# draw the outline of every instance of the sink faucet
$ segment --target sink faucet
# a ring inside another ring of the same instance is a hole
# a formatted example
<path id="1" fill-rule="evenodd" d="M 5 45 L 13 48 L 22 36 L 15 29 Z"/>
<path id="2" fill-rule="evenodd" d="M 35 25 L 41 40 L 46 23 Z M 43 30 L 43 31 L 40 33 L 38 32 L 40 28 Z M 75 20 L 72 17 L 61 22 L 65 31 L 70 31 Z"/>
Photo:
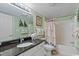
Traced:
<path id="1" fill-rule="evenodd" d="M 20 39 L 20 43 L 21 43 L 25 40 L 23 39 L 24 38 Z"/>
<path id="2" fill-rule="evenodd" d="M 32 42 L 34 42 L 36 35 L 36 33 L 32 34 L 31 33 Z"/>
<path id="3" fill-rule="evenodd" d="M 32 37 L 32 43 L 34 43 L 35 39 L 35 37 Z"/>

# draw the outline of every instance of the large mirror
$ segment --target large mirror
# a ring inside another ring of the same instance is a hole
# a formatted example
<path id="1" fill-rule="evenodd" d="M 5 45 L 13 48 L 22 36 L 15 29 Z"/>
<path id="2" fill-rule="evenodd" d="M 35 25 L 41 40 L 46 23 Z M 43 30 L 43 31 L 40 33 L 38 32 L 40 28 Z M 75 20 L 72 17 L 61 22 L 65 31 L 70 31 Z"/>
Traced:
<path id="1" fill-rule="evenodd" d="M 6 3 L 2 3 L 1 5 L 0 3 L 0 29 L 1 27 L 0 32 L 0 42 L 12 40 L 21 38 L 26 37 L 30 36 L 28 35 L 32 33 L 33 33 L 33 16 L 30 12 L 30 11 L 19 9 L 21 8 L 16 8 L 16 7 L 10 4 Z M 20 4 L 19 3 L 19 5 L 20 5 Z"/>

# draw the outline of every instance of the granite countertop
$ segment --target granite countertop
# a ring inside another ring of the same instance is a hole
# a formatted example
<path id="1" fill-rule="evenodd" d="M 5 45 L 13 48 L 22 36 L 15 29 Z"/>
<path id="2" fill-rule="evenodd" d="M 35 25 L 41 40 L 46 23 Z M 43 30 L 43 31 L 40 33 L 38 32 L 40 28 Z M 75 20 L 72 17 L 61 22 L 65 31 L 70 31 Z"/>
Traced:
<path id="1" fill-rule="evenodd" d="M 2 52 L 9 49 L 16 47 L 19 43 L 19 40 L 14 40 L 10 41 L 2 42 L 2 45 L 0 45 L 0 52 Z"/>
<path id="2" fill-rule="evenodd" d="M 34 45 L 32 45 L 22 48 L 18 48 L 17 45 L 20 44 L 19 39 L 16 41 L 16 40 L 8 42 L 9 43 L 5 42 L 5 44 L 1 45 L 0 48 L 0 52 L 7 51 L 5 50 L 11 49 L 17 47 L 15 48 L 20 49 L 20 52 L 16 53 L 15 56 L 16 56 L 32 48 L 43 42 L 45 40 L 36 39 Z M 28 40 L 30 39 L 26 40 L 22 43 L 28 42 L 32 42 L 32 40 Z"/>
<path id="3" fill-rule="evenodd" d="M 19 54 L 14 55 L 16 56 L 32 48 L 38 45 L 43 42 L 45 41 L 43 40 L 36 40 L 39 42 L 37 42 L 33 45 L 28 46 L 23 48 L 18 48 L 21 49 L 23 50 L 18 53 Z"/>

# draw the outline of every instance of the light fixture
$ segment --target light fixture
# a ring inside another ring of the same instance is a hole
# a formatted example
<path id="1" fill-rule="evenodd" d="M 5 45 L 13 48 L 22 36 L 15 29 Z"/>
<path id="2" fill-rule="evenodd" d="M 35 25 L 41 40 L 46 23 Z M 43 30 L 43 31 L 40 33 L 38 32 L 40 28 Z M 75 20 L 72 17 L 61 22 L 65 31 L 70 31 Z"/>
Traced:
<path id="1" fill-rule="evenodd" d="M 19 3 L 10 3 L 13 5 L 25 11 L 29 12 L 29 9 L 24 6 L 23 4 Z"/>

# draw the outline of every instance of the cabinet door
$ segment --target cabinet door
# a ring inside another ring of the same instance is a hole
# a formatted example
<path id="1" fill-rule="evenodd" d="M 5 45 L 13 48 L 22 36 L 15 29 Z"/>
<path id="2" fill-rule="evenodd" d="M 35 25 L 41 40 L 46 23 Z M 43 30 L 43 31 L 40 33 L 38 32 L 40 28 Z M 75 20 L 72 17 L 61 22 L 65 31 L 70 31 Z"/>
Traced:
<path id="1" fill-rule="evenodd" d="M 4 51 L 0 53 L 2 57 L 3 56 L 12 56 L 12 49 L 10 49 L 5 51 Z"/>
<path id="2" fill-rule="evenodd" d="M 32 51 L 30 50 L 31 51 L 27 51 L 23 53 L 23 56 L 32 56 Z"/>
<path id="3" fill-rule="evenodd" d="M 17 48 L 15 47 L 4 51 L 0 53 L 2 56 L 13 56 L 19 53 L 21 51 Z"/>
<path id="4" fill-rule="evenodd" d="M 44 55 L 44 51 L 43 46 L 44 42 L 40 44 L 29 50 L 19 55 L 20 56 L 43 56 Z"/>
<path id="5" fill-rule="evenodd" d="M 13 48 L 12 49 L 12 54 L 13 56 L 17 54 L 22 50 L 16 47 Z"/>
<path id="6" fill-rule="evenodd" d="M 44 54 L 41 48 L 40 50 L 39 50 L 34 54 L 32 55 L 37 56 L 44 56 Z"/>
<path id="7" fill-rule="evenodd" d="M 35 53 L 39 51 L 38 50 L 41 48 L 37 46 L 35 46 L 35 47 L 25 52 L 24 51 L 24 56 L 34 56 Z"/>
<path id="8" fill-rule="evenodd" d="M 24 56 L 40 56 L 44 54 L 43 51 L 43 46 L 44 42 L 40 44 L 29 50 L 25 52 L 24 51 Z"/>
<path id="9" fill-rule="evenodd" d="M 37 50 L 39 51 L 35 51 L 37 52 L 33 55 L 35 56 L 44 56 L 44 50 L 43 46 L 38 46 L 41 48 Z"/>
<path id="10" fill-rule="evenodd" d="M 17 55 L 20 56 L 24 56 L 24 53 L 19 54 L 21 55 Z"/>

